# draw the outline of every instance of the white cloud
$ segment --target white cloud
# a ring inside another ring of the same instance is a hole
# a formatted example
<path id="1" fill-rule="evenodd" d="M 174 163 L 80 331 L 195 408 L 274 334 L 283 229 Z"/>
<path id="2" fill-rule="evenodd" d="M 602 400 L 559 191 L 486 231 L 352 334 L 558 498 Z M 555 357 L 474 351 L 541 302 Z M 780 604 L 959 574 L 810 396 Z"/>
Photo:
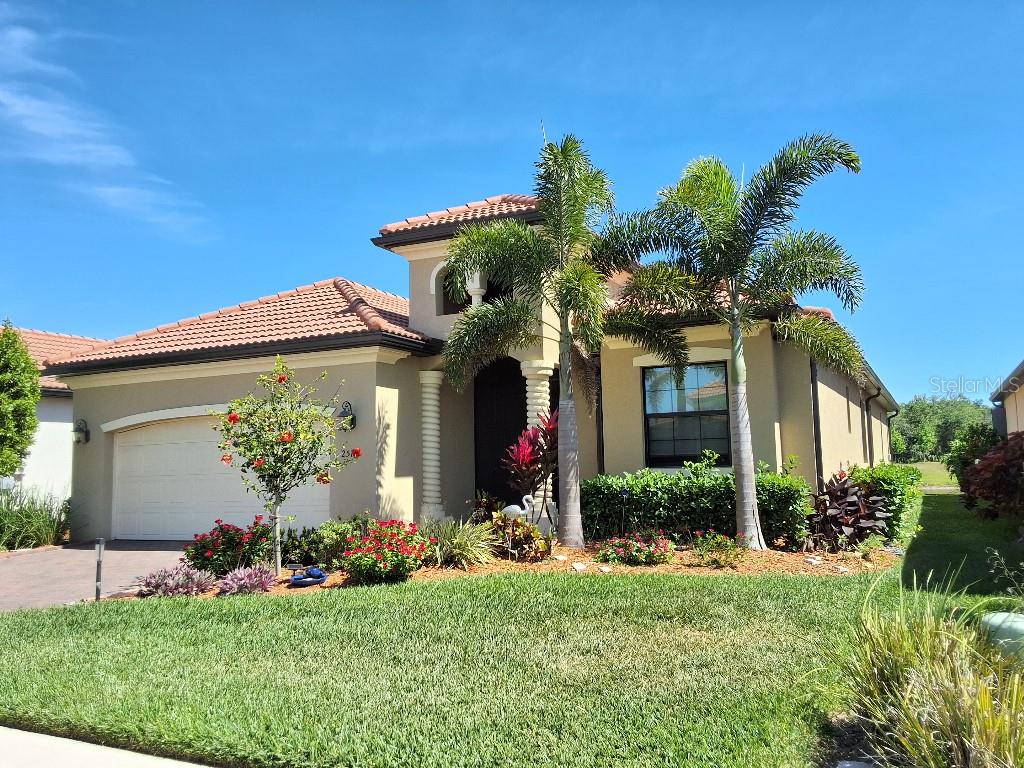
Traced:
<path id="1" fill-rule="evenodd" d="M 41 164 L 56 168 L 66 174 L 65 185 L 103 206 L 190 239 L 202 237 L 208 228 L 200 206 L 166 181 L 146 172 L 115 122 L 101 112 L 71 94 L 79 80 L 77 74 L 57 61 L 60 46 L 68 40 L 93 39 L 89 35 L 63 30 L 45 30 L 50 21 L 0 0 L 0 161 Z"/>

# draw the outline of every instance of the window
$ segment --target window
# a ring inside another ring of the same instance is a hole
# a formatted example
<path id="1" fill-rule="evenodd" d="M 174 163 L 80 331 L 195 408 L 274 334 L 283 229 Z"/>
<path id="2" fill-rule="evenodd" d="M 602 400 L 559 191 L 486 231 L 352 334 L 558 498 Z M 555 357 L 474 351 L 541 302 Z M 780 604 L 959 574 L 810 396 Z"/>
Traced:
<path id="1" fill-rule="evenodd" d="M 441 269 L 437 274 L 434 288 L 437 299 L 437 304 L 436 313 L 439 315 L 449 315 L 458 314 L 470 306 L 470 297 L 467 295 L 462 302 L 453 301 L 449 296 L 445 288 L 445 277 L 447 270 Z"/>
<path id="2" fill-rule="evenodd" d="M 728 414 L 728 397 L 726 367 L 724 363 L 690 364 L 681 385 L 677 383 L 671 367 L 645 368 L 643 372 L 646 449 L 647 465 L 652 467 L 679 466 L 682 462 L 699 460 L 703 450 L 711 450 L 719 455 L 719 466 L 731 466 L 731 449 Z"/>

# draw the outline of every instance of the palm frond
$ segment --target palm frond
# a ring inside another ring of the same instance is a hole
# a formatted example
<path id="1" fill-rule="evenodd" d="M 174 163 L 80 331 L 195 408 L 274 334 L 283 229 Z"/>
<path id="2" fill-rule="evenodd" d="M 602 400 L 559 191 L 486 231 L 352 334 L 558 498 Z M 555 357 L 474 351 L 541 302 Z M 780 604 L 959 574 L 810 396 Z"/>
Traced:
<path id="1" fill-rule="evenodd" d="M 838 322 L 816 315 L 795 311 L 777 320 L 773 325 L 774 332 L 778 338 L 797 347 L 817 361 L 840 373 L 860 381 L 864 374 L 864 357 L 860 346 L 856 339 Z"/>
<path id="2" fill-rule="evenodd" d="M 660 261 L 635 269 L 624 286 L 618 300 L 618 305 L 642 309 L 666 311 L 677 313 L 691 313 L 705 310 L 711 302 L 708 292 L 693 275 L 688 273 L 673 263 Z"/>
<path id="3" fill-rule="evenodd" d="M 535 193 L 539 200 L 539 209 L 543 218 L 543 237 L 549 239 L 553 250 L 564 259 L 587 250 L 595 237 L 594 232 L 601 217 L 611 211 L 614 200 L 609 179 L 603 171 L 594 167 L 581 142 L 571 134 L 565 136 L 560 143 L 547 143 L 542 149 L 535 178 Z"/>
<path id="4" fill-rule="evenodd" d="M 781 303 L 790 298 L 811 290 L 829 291 L 839 299 L 847 310 L 853 311 L 860 303 L 864 288 L 864 283 L 860 268 L 832 236 L 812 231 L 785 233 L 754 255 L 750 293 L 753 299 L 771 303 Z"/>
<path id="5" fill-rule="evenodd" d="M 656 211 L 644 211 L 635 213 L 612 213 L 601 235 L 593 245 L 589 260 L 605 277 L 621 271 L 632 271 L 638 267 L 643 257 L 654 253 L 671 251 L 674 246 L 672 230 L 664 225 Z"/>
<path id="6" fill-rule="evenodd" d="M 506 296 L 466 310 L 453 325 L 443 349 L 443 369 L 445 377 L 454 388 L 461 391 L 473 378 L 479 370 L 494 360 L 507 356 L 513 348 L 530 346 L 538 342 L 536 311 L 533 304 L 515 297 Z"/>
<path id="7" fill-rule="evenodd" d="M 465 301 L 467 281 L 478 272 L 504 287 L 512 289 L 518 296 L 529 299 L 536 298 L 544 271 L 551 268 L 551 256 L 546 243 L 530 225 L 520 220 L 503 219 L 491 222 L 469 224 L 461 228 L 449 244 L 444 281 L 445 291 L 453 301 Z"/>
<path id="8" fill-rule="evenodd" d="M 603 276 L 587 261 L 577 258 L 553 276 L 548 289 L 550 302 L 560 316 L 564 315 L 569 318 L 572 333 L 589 352 L 596 353 L 600 350 L 604 312 L 608 303 L 608 292 Z"/>
<path id="9" fill-rule="evenodd" d="M 673 368 L 677 380 L 682 381 L 689 359 L 689 348 L 681 316 L 646 310 L 634 307 L 618 307 L 607 312 L 604 321 L 605 335 L 625 338 L 637 346 L 660 357 Z"/>
<path id="10" fill-rule="evenodd" d="M 740 191 L 738 183 L 726 165 L 717 157 L 704 157 L 693 161 L 686 167 L 679 182 L 674 186 L 660 190 L 661 201 L 659 207 L 667 210 L 664 215 L 671 216 L 673 208 L 691 211 L 698 218 L 710 244 L 727 244 L 733 239 L 740 207 Z"/>
<path id="11" fill-rule="evenodd" d="M 596 407 L 599 394 L 599 366 L 597 360 L 579 343 L 575 341 L 570 350 L 571 371 L 573 379 L 574 390 L 582 394 L 588 407 L 588 411 L 592 413 Z"/>
<path id="12" fill-rule="evenodd" d="M 830 135 L 808 134 L 789 143 L 778 152 L 773 159 L 753 176 L 743 192 L 740 228 L 747 249 L 752 250 L 766 243 L 788 227 L 795 217 L 795 210 L 803 190 L 816 179 L 842 166 L 855 173 L 860 171 L 860 159 L 850 144 Z"/>

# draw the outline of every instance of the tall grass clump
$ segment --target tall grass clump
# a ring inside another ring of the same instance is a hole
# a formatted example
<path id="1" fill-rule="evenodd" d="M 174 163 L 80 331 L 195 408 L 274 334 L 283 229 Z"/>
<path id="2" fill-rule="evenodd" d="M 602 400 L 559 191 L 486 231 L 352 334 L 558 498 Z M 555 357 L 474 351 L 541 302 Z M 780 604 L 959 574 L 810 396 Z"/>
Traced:
<path id="1" fill-rule="evenodd" d="M 55 496 L 32 490 L 16 488 L 0 490 L 0 551 L 43 546 L 62 543 L 66 538 L 69 528 L 69 502 Z"/>
<path id="2" fill-rule="evenodd" d="M 1024 765 L 1024 667 L 1020 658 L 1004 657 L 980 634 L 976 612 L 954 611 L 949 591 L 937 593 L 915 589 L 902 594 L 896 612 L 866 605 L 854 627 L 854 649 L 851 655 L 836 656 L 841 676 L 851 695 L 854 712 L 877 754 L 891 764 L 917 766 L 921 768 L 1007 768 Z"/>
<path id="3" fill-rule="evenodd" d="M 425 523 L 421 532 L 429 541 L 424 560 L 424 565 L 442 567 L 456 567 L 466 569 L 470 567 L 491 564 L 495 559 L 495 551 L 501 541 L 490 523 L 457 522 L 452 520 L 432 520 Z"/>

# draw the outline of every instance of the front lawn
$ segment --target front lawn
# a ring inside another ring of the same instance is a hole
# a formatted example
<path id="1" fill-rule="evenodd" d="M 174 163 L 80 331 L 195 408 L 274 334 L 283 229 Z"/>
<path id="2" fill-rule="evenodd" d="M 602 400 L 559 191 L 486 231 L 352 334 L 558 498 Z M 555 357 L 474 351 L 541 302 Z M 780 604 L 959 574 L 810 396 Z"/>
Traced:
<path id="1" fill-rule="evenodd" d="M 844 642 L 846 622 L 860 606 L 870 585 L 869 577 L 743 577 L 521 575 L 348 589 L 292 598 L 150 599 L 20 613 L 0 617 L 0 722 L 231 765 L 290 766 L 620 765 L 811 766 L 821 727 L 838 702 L 814 693 L 825 646 Z M 877 599 L 892 599 L 897 580 L 888 578 Z"/>
<path id="2" fill-rule="evenodd" d="M 946 467 L 942 462 L 932 461 L 916 462 L 911 465 L 920 470 L 922 474 L 921 485 L 928 487 L 944 487 L 957 488 L 957 479 L 950 475 Z"/>

